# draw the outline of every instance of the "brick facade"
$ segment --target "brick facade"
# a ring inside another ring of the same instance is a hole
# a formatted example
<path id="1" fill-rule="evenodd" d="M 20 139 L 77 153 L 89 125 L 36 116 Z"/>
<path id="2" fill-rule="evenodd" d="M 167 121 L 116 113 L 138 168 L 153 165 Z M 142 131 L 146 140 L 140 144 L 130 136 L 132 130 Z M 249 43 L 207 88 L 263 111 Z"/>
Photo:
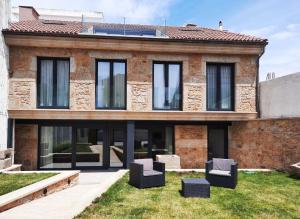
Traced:
<path id="1" fill-rule="evenodd" d="M 175 148 L 176 154 L 180 157 L 181 161 L 181 168 L 205 168 L 205 163 L 207 159 L 207 126 L 187 125 L 176 125 L 175 128 Z"/>
<path id="2" fill-rule="evenodd" d="M 240 168 L 263 168 L 286 169 L 293 163 L 299 162 L 300 158 L 300 119 L 275 119 L 271 120 L 260 120 L 245 122 L 233 122 L 232 126 L 229 127 L 229 157 L 230 157 L 238 161 Z"/>
<path id="3" fill-rule="evenodd" d="M 38 141 L 38 126 L 36 125 L 23 125 L 17 124 L 15 127 L 15 137 L 16 135 L 15 142 L 15 155 L 14 159 L 16 164 L 22 164 L 22 170 L 35 170 L 37 169 Z"/>
<path id="4" fill-rule="evenodd" d="M 140 52 L 120 52 L 71 49 L 38 48 L 26 47 L 10 47 L 10 69 L 11 71 L 9 83 L 9 109 L 36 109 L 36 87 L 37 57 L 41 56 L 54 57 L 70 57 L 70 110 L 95 110 L 95 59 L 123 59 L 127 60 L 127 111 L 152 111 L 152 65 L 153 61 L 179 61 L 183 63 L 183 111 L 188 111 L 201 112 L 206 111 L 206 62 L 223 62 L 236 63 L 235 76 L 235 84 L 236 88 L 235 101 L 235 112 L 256 112 L 255 105 L 256 71 L 256 56 L 248 56 L 244 55 L 236 56 L 217 56 L 195 55 L 163 54 Z"/>

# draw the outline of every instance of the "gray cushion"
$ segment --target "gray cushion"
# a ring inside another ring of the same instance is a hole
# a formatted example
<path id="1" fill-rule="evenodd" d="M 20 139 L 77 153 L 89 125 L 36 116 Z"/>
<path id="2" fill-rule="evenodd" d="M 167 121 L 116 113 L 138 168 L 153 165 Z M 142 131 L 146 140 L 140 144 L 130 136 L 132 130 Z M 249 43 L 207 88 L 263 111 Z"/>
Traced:
<path id="1" fill-rule="evenodd" d="M 209 170 L 209 174 L 216 175 L 227 176 L 231 176 L 230 171 L 215 170 L 211 170 L 210 172 Z"/>
<path id="2" fill-rule="evenodd" d="M 213 158 L 213 169 L 216 170 L 230 171 L 231 169 L 231 165 L 234 164 L 234 160 L 232 159 L 225 159 L 217 158 Z"/>
<path id="3" fill-rule="evenodd" d="M 146 171 L 153 170 L 153 159 L 149 158 L 150 159 L 137 159 L 133 162 L 140 164 L 143 164 L 144 169 L 142 170 Z"/>
<path id="4" fill-rule="evenodd" d="M 147 170 L 149 171 L 144 171 L 143 174 L 145 176 L 151 176 L 158 175 L 162 175 L 163 173 L 158 171 L 152 170 Z"/>

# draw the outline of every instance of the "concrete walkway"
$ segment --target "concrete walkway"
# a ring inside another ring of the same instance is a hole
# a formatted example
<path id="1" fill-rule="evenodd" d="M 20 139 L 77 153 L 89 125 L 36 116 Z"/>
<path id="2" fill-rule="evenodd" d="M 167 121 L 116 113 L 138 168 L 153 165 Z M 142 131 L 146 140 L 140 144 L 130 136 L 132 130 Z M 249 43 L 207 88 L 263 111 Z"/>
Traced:
<path id="1" fill-rule="evenodd" d="M 73 218 L 81 212 L 88 206 L 91 204 L 94 199 L 100 196 L 104 192 L 127 172 L 127 170 L 120 170 L 116 171 L 87 172 L 81 172 L 79 175 L 79 180 L 78 184 L 72 187 L 39 199 L 33 201 L 14 208 L 4 212 L 0 214 L 0 219 L 55 219 L 64 219 Z"/>

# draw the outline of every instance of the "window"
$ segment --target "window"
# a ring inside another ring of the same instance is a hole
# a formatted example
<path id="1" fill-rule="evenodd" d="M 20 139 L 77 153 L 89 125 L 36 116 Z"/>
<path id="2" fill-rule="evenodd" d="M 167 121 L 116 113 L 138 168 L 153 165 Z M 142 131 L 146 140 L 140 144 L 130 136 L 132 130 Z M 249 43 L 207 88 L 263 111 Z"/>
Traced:
<path id="1" fill-rule="evenodd" d="M 122 109 L 126 109 L 126 102 L 125 104 L 126 96 L 126 62 L 117 60 L 96 60 L 96 108 Z"/>
<path id="2" fill-rule="evenodd" d="M 181 63 L 154 62 L 153 67 L 153 109 L 176 110 L 181 110 L 182 94 L 182 67 Z"/>
<path id="3" fill-rule="evenodd" d="M 41 169 L 56 168 L 61 168 L 59 169 L 68 168 L 72 168 L 72 127 L 52 126 L 40 126 L 40 151 L 39 166 Z"/>
<path id="4" fill-rule="evenodd" d="M 216 111 L 229 111 L 234 110 L 234 77 L 233 73 L 234 65 L 232 64 L 207 64 L 207 72 L 206 70 L 207 76 L 207 110 Z"/>
<path id="5" fill-rule="evenodd" d="M 134 158 L 137 159 L 145 158 L 150 157 L 154 159 L 156 159 L 156 155 L 161 154 L 173 154 L 174 152 L 173 139 L 174 136 L 173 131 L 173 126 L 152 126 L 150 127 L 144 126 L 140 127 L 135 128 L 134 154 Z"/>
<path id="6" fill-rule="evenodd" d="M 59 58 L 38 58 L 38 75 L 37 79 L 38 83 L 38 108 L 69 108 L 69 78 L 70 68 L 69 59 Z"/>

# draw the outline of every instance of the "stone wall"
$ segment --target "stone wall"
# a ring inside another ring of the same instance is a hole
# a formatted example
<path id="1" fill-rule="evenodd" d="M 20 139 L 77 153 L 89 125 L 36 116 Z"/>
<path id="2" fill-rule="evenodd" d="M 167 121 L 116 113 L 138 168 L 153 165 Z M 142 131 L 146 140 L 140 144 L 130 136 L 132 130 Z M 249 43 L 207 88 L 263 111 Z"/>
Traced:
<path id="1" fill-rule="evenodd" d="M 37 169 L 38 139 L 38 126 L 36 125 L 24 125 L 16 124 L 15 129 L 15 137 L 16 135 L 15 142 L 15 163 L 18 164 L 22 164 L 22 170 L 33 170 Z"/>
<path id="2" fill-rule="evenodd" d="M 192 54 L 163 54 L 139 52 L 121 52 L 68 49 L 42 48 L 16 47 L 10 47 L 10 64 L 9 99 L 9 109 L 36 109 L 36 85 L 37 57 L 70 57 L 70 110 L 95 110 L 95 59 L 122 59 L 127 60 L 127 110 L 132 111 L 152 111 L 152 65 L 153 61 L 175 61 L 183 63 L 183 111 L 206 111 L 206 62 L 212 62 L 235 63 L 235 81 L 236 85 L 235 90 L 235 94 L 236 104 L 235 111 L 242 112 L 255 112 L 256 62 L 256 57 L 250 56 L 212 56 Z"/>
<path id="3" fill-rule="evenodd" d="M 207 160 L 207 126 L 187 125 L 175 125 L 175 150 L 176 154 L 180 157 L 181 161 L 181 168 L 204 168 Z"/>
<path id="4" fill-rule="evenodd" d="M 233 122 L 232 126 L 229 127 L 229 157 L 230 157 L 238 161 L 240 168 L 264 168 L 287 169 L 289 165 L 300 161 L 300 119 L 275 119 L 273 120 L 260 120 L 245 122 Z"/>

